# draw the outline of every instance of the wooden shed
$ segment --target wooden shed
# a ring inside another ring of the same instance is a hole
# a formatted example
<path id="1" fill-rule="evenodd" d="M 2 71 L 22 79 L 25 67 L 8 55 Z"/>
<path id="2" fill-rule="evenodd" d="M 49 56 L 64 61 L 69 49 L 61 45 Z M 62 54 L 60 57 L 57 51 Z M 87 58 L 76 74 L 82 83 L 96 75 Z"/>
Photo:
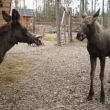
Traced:
<path id="1" fill-rule="evenodd" d="M 7 11 L 5 12 L 10 13 L 11 8 L 11 4 L 12 0 L 0 0 L 0 26 L 1 26 L 6 23 L 5 22 L 3 19 L 2 14 L 2 10 Z"/>
<path id="2" fill-rule="evenodd" d="M 28 27 L 32 20 L 33 16 L 34 13 L 32 9 L 17 9 L 21 17 L 21 21 L 22 25 L 23 25 L 28 28 Z"/>

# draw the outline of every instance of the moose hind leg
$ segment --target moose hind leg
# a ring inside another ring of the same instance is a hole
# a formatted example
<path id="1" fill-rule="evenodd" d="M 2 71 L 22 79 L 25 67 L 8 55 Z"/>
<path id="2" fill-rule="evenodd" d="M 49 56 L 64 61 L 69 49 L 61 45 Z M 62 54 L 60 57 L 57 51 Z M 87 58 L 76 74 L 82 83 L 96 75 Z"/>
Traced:
<path id="1" fill-rule="evenodd" d="M 100 70 L 100 74 L 101 86 L 100 98 L 100 102 L 104 103 L 105 102 L 105 98 L 104 87 L 103 82 L 104 78 L 104 74 L 105 62 L 105 57 L 101 57 L 103 58 L 100 58 L 100 65 L 101 69 Z"/>
<path id="2" fill-rule="evenodd" d="M 90 76 L 90 80 L 91 80 L 90 84 L 90 88 L 89 93 L 87 99 L 88 100 L 92 100 L 94 94 L 93 83 L 94 76 L 96 67 L 97 58 L 92 56 L 90 56 L 91 69 Z"/>

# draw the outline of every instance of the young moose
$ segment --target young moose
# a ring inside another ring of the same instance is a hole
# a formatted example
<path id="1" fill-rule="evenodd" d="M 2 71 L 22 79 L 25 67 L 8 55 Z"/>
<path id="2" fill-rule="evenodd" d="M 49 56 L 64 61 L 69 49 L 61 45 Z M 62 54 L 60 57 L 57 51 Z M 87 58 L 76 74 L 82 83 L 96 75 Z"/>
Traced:
<path id="1" fill-rule="evenodd" d="M 35 42 L 33 36 L 28 32 L 26 28 L 21 25 L 19 21 L 20 20 L 20 16 L 18 12 L 14 9 L 12 11 L 12 16 L 11 16 L 4 11 L 2 11 L 2 15 L 4 19 L 7 23 L 7 24 L 1 27 L 0 28 L 0 62 L 1 64 L 7 51 L 13 47 L 13 46 L 19 42 L 27 43 L 30 44 Z"/>
<path id="2" fill-rule="evenodd" d="M 105 29 L 105 31 L 99 23 L 98 23 L 97 19 L 99 15 L 100 9 L 92 16 L 90 16 L 82 15 L 83 21 L 81 25 L 81 29 L 78 33 L 77 35 L 77 39 L 81 41 L 85 38 L 87 38 L 88 41 L 87 48 L 88 51 L 90 56 L 91 69 L 90 76 L 91 79 L 90 88 L 89 94 L 87 98 L 88 100 L 92 100 L 94 94 L 93 83 L 93 82 L 95 71 L 97 59 L 98 57 L 100 60 L 100 73 L 101 87 L 100 98 L 100 102 L 104 103 L 105 101 L 104 84 L 103 86 L 104 75 L 105 61 L 105 57 L 110 56 L 110 29 Z"/>

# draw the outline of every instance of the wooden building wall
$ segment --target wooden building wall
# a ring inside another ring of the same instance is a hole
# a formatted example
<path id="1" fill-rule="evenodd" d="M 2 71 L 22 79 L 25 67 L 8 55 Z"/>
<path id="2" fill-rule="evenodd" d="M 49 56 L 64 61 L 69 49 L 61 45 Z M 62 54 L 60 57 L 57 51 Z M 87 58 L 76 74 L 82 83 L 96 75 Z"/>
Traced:
<path id="1" fill-rule="evenodd" d="M 0 9 L 0 26 L 1 26 L 6 23 L 3 19 L 2 14 L 2 10 L 7 11 L 5 12 L 10 13 L 11 5 L 11 1 L 13 0 L 2 0 L 3 4 L 2 8 L 1 6 Z"/>
<path id="2" fill-rule="evenodd" d="M 28 28 L 29 24 L 31 23 L 31 19 L 32 17 L 25 16 L 21 16 L 21 20 L 20 21 L 22 25 Z"/>

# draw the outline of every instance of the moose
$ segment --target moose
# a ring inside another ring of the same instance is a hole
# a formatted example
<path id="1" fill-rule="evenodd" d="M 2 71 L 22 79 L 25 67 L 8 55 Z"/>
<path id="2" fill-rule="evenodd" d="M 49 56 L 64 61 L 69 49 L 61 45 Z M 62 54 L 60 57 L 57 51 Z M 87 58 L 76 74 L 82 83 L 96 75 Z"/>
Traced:
<path id="1" fill-rule="evenodd" d="M 100 102 L 103 103 L 105 102 L 105 98 L 104 85 L 103 83 L 104 79 L 104 73 L 105 63 L 106 57 L 110 57 L 110 29 L 104 29 L 102 25 L 98 22 L 98 19 L 97 21 L 100 12 L 100 8 L 95 14 L 92 15 L 94 16 L 87 16 L 86 14 L 82 14 L 82 16 L 83 20 L 81 24 L 81 28 L 79 32 L 78 31 L 77 36 L 76 38 L 81 41 L 85 39 L 86 37 L 88 42 L 87 45 L 87 49 L 90 56 L 91 69 L 90 76 L 91 81 L 90 82 L 90 88 L 89 93 L 87 98 L 88 100 L 92 100 L 94 94 L 93 83 L 94 77 L 96 66 L 97 58 L 99 58 L 100 62 L 100 77 L 101 85 L 100 98 Z"/>
<path id="2" fill-rule="evenodd" d="M 29 32 L 28 32 L 26 28 L 20 24 L 20 15 L 16 9 L 13 9 L 12 12 L 12 16 L 10 16 L 7 12 L 3 11 L 2 12 L 3 19 L 6 21 L 6 24 L 0 27 L 0 62 L 1 64 L 7 51 L 12 48 L 15 44 L 18 44 L 18 42 L 32 44 L 30 43 L 35 43 L 35 41 L 33 35 Z"/>

